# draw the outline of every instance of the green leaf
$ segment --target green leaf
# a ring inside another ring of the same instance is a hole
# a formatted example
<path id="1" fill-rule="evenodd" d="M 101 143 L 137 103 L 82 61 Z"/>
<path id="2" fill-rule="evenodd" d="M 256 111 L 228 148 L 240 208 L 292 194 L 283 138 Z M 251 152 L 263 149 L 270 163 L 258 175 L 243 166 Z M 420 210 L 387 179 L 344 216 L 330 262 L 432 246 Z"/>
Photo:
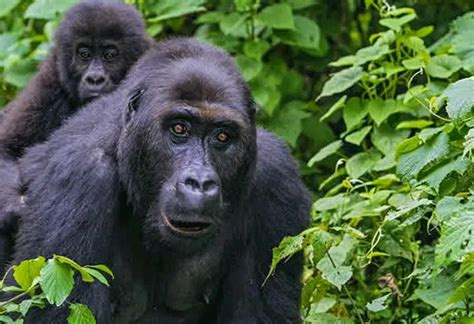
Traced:
<path id="1" fill-rule="evenodd" d="M 41 256 L 35 259 L 27 260 L 22 262 L 18 265 L 13 267 L 14 272 L 13 275 L 15 280 L 24 291 L 30 288 L 35 278 L 39 276 L 41 270 L 45 264 L 45 258 Z"/>
<path id="2" fill-rule="evenodd" d="M 0 3 L 0 17 L 4 17 L 8 15 L 18 4 L 21 1 L 19 0 L 2 0 Z"/>
<path id="3" fill-rule="evenodd" d="M 397 102 L 392 99 L 386 100 L 384 101 L 378 98 L 368 102 L 367 106 L 368 112 L 370 116 L 378 126 L 389 117 L 393 113 L 397 112 Z"/>
<path id="4" fill-rule="evenodd" d="M 160 22 L 164 20 L 175 18 L 187 15 L 192 13 L 201 12 L 207 10 L 203 5 L 207 2 L 204 0 L 182 0 L 178 1 L 170 0 L 161 0 L 153 3 L 153 12 L 158 16 L 148 19 L 148 23 L 155 23 Z"/>
<path id="5" fill-rule="evenodd" d="M 21 88 L 25 86 L 36 72 L 37 63 L 31 59 L 22 59 L 18 58 L 9 62 L 5 67 L 3 74 L 5 81 L 17 87 Z"/>
<path id="6" fill-rule="evenodd" d="M 63 13 L 70 8 L 70 7 L 78 2 L 78 0 L 36 0 L 30 5 L 29 5 L 25 12 L 24 17 L 25 18 L 45 19 L 50 20 L 54 19 L 56 16 Z"/>
<path id="7" fill-rule="evenodd" d="M 390 52 L 388 46 L 386 45 L 371 45 L 373 46 L 366 47 L 361 49 L 357 51 L 355 56 L 354 65 L 362 65 L 368 62 L 373 62 L 379 59 Z"/>
<path id="8" fill-rule="evenodd" d="M 20 313 L 24 316 L 26 316 L 27 313 L 33 304 L 35 302 L 31 299 L 27 299 L 25 300 L 24 300 L 20 303 L 19 308 Z"/>
<path id="9" fill-rule="evenodd" d="M 421 206 L 426 206 L 432 204 L 432 202 L 428 199 L 423 199 L 419 200 L 413 200 L 405 205 L 400 207 L 395 211 L 390 211 L 387 215 L 385 219 L 387 221 L 391 221 L 396 219 L 404 215 L 405 215 Z"/>
<path id="10" fill-rule="evenodd" d="M 342 146 L 342 141 L 338 140 L 336 141 L 331 143 L 320 149 L 320 151 L 313 156 L 309 161 L 307 165 L 309 166 L 307 167 L 312 167 L 315 163 L 323 160 L 327 157 L 333 154 L 339 150 Z"/>
<path id="11" fill-rule="evenodd" d="M 267 278 L 275 271 L 276 267 L 280 261 L 285 260 L 289 258 L 296 253 L 303 249 L 304 237 L 300 235 L 295 236 L 288 236 L 283 238 L 278 247 L 273 248 L 272 253 L 272 261 L 271 268 L 268 274 Z"/>
<path id="12" fill-rule="evenodd" d="M 110 286 L 108 281 L 103 274 L 98 271 L 99 270 L 88 268 L 83 268 L 88 274 L 92 276 L 96 279 L 103 284 L 108 287 Z"/>
<path id="13" fill-rule="evenodd" d="M 297 15 L 294 15 L 294 20 L 295 30 L 276 30 L 275 35 L 284 43 L 288 45 L 301 48 L 305 50 L 310 54 L 314 56 L 321 56 L 325 54 L 327 50 L 327 44 L 321 33 L 320 28 L 317 23 L 306 17 Z"/>
<path id="14" fill-rule="evenodd" d="M 64 302 L 71 292 L 73 288 L 74 282 L 73 276 L 74 274 L 73 270 L 67 265 L 59 262 L 53 259 L 50 259 L 41 271 L 40 285 L 49 303 L 59 306 L 64 303 Z"/>
<path id="15" fill-rule="evenodd" d="M 305 105 L 303 102 L 294 101 L 289 103 L 272 118 L 269 123 L 269 128 L 282 138 L 288 142 L 291 146 L 295 147 L 298 138 L 301 133 L 302 129 L 302 120 L 310 116 L 310 114 L 302 110 Z"/>
<path id="16" fill-rule="evenodd" d="M 343 118 L 346 125 L 347 131 L 350 131 L 360 124 L 363 119 L 368 113 L 367 105 L 367 101 L 363 101 L 356 97 L 354 97 L 349 99 L 343 109 Z"/>
<path id="17" fill-rule="evenodd" d="M 447 306 L 449 298 L 455 290 L 455 284 L 451 278 L 443 275 L 438 275 L 435 280 L 431 280 L 432 282 L 431 286 L 424 288 L 417 288 L 415 291 L 414 296 L 410 297 L 410 299 L 414 298 L 418 298 L 430 305 L 434 307 L 435 309 L 440 310 Z"/>
<path id="18" fill-rule="evenodd" d="M 95 324 L 96 322 L 94 316 L 91 311 L 86 305 L 77 303 L 72 303 L 69 307 L 70 312 L 66 322 L 69 324 Z"/>
<path id="19" fill-rule="evenodd" d="M 455 261 L 460 261 L 462 257 L 474 251 L 474 206 L 464 208 L 460 207 L 451 211 L 451 216 L 441 225 L 441 235 L 435 250 L 435 266 L 439 267 L 446 266 Z"/>
<path id="20" fill-rule="evenodd" d="M 374 151 L 368 152 L 362 152 L 354 155 L 347 161 L 346 168 L 348 175 L 352 178 L 359 178 L 367 172 L 373 169 L 373 168 L 381 158 L 381 156 L 378 152 Z"/>
<path id="21" fill-rule="evenodd" d="M 428 164 L 448 154 L 449 152 L 449 137 L 446 133 L 442 132 L 434 138 L 428 141 L 427 143 L 412 151 L 401 155 L 397 167 L 397 173 L 405 180 L 416 178 L 422 169 Z"/>
<path id="22" fill-rule="evenodd" d="M 328 111 L 320 118 L 320 121 L 324 121 L 325 120 L 334 114 L 335 112 L 344 107 L 344 106 L 347 96 L 345 95 L 342 97 L 330 107 Z"/>
<path id="23" fill-rule="evenodd" d="M 474 128 L 473 128 L 469 130 L 467 135 L 465 136 L 464 149 L 463 155 L 466 156 L 473 151 L 474 151 Z"/>
<path id="24" fill-rule="evenodd" d="M 444 54 L 432 57 L 427 67 L 427 73 L 434 77 L 439 78 L 449 78 L 452 74 L 456 72 L 462 68 L 462 62 L 455 56 Z"/>
<path id="25" fill-rule="evenodd" d="M 323 298 L 316 302 L 311 304 L 311 306 L 310 313 L 315 314 L 319 314 L 324 313 L 331 309 L 336 303 L 336 299 L 332 298 L 323 297 Z"/>
<path id="26" fill-rule="evenodd" d="M 219 26 L 224 35 L 237 35 L 240 33 L 240 29 L 243 29 L 245 26 L 245 22 L 248 17 L 248 15 L 244 15 L 237 13 L 232 13 L 226 16 L 220 21 Z"/>
<path id="27" fill-rule="evenodd" d="M 313 205 L 313 209 L 320 212 L 336 209 L 341 207 L 349 202 L 347 197 L 343 194 L 339 194 L 331 197 L 324 197 L 319 199 L 315 201 Z"/>
<path id="28" fill-rule="evenodd" d="M 243 55 L 238 55 L 236 58 L 236 62 L 240 69 L 246 81 L 249 81 L 255 78 L 261 71 L 263 67 L 263 65 L 261 61 L 247 57 Z"/>
<path id="29" fill-rule="evenodd" d="M 100 265 L 88 265 L 84 267 L 89 268 L 91 268 L 96 269 L 100 271 L 108 274 L 113 279 L 115 278 L 113 272 L 112 273 L 111 269 L 104 265 L 98 264 Z"/>
<path id="30" fill-rule="evenodd" d="M 370 302 L 366 304 L 367 309 L 372 312 L 378 312 L 383 310 L 387 308 L 389 306 L 384 303 L 388 300 L 387 299 L 391 296 L 391 293 L 390 293 L 383 296 L 373 300 Z"/>
<path id="31" fill-rule="evenodd" d="M 465 281 L 460 285 L 459 285 L 451 296 L 450 295 L 449 302 L 451 303 L 455 303 L 469 300 L 470 297 L 474 296 L 474 277 L 471 278 Z"/>
<path id="32" fill-rule="evenodd" d="M 345 69 L 336 73 L 324 84 L 322 92 L 317 99 L 318 100 L 323 97 L 328 96 L 342 92 L 346 90 L 351 87 L 361 79 L 364 73 L 362 68 L 360 66 L 357 66 Z"/>
<path id="33" fill-rule="evenodd" d="M 414 120 L 404 121 L 398 124 L 396 128 L 397 129 L 422 129 L 427 127 L 433 124 L 433 122 L 429 120 L 426 120 L 421 119 L 417 120 Z"/>
<path id="34" fill-rule="evenodd" d="M 353 133 L 345 137 L 345 141 L 359 146 L 360 144 L 371 130 L 372 128 L 372 126 L 366 126 L 360 130 Z"/>
<path id="35" fill-rule="evenodd" d="M 425 62 L 423 58 L 419 57 L 413 57 L 415 58 L 406 59 L 402 61 L 403 66 L 409 70 L 418 70 L 421 68 L 425 68 Z"/>
<path id="36" fill-rule="evenodd" d="M 385 123 L 378 127 L 375 128 L 371 135 L 371 140 L 375 147 L 386 156 L 393 156 L 398 146 L 410 133 L 408 130 L 402 130 L 402 131 L 391 128 L 388 124 Z"/>
<path id="37" fill-rule="evenodd" d="M 474 78 L 473 77 L 469 78 L 463 79 L 449 85 L 443 93 L 437 100 L 437 104 L 441 106 L 442 101 L 447 100 L 447 105 L 446 109 L 449 117 L 457 121 L 467 118 L 472 116 L 472 109 L 474 106 Z"/>
<path id="38" fill-rule="evenodd" d="M 397 32 L 401 32 L 401 27 L 416 18 L 416 14 L 409 14 L 399 18 L 385 18 L 380 20 L 379 23 L 383 26 L 387 27 Z"/>
<path id="39" fill-rule="evenodd" d="M 293 18 L 292 9 L 288 4 L 275 4 L 264 8 L 256 17 L 256 19 L 266 26 L 275 29 L 294 29 L 295 27 Z"/>
<path id="40" fill-rule="evenodd" d="M 433 189 L 435 189 L 438 193 L 441 182 L 449 175 L 454 172 L 458 173 L 459 175 L 463 175 L 464 173 L 471 164 L 470 160 L 462 158 L 460 158 L 453 161 L 451 161 L 437 168 L 422 179 L 420 182 L 421 183 L 427 182 Z"/>

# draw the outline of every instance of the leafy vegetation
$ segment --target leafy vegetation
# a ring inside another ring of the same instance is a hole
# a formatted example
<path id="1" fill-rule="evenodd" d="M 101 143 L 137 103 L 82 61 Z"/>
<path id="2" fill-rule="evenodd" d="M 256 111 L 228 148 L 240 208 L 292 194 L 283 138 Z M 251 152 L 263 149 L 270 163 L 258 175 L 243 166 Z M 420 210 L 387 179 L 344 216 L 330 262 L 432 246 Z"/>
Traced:
<path id="1" fill-rule="evenodd" d="M 69 324 L 82 324 L 86 323 L 91 324 L 96 323 L 94 316 L 87 306 L 79 303 L 70 303 L 67 300 L 73 289 L 75 281 L 74 275 L 79 274 L 83 282 L 92 283 L 96 280 L 102 284 L 109 286 L 108 280 L 104 274 L 110 275 L 113 279 L 113 275 L 109 268 L 103 265 L 97 265 L 81 266 L 72 260 L 65 257 L 56 255 L 47 260 L 41 256 L 35 259 L 26 260 L 8 269 L 4 277 L 0 283 L 0 293 L 10 294 L 8 299 L 0 302 L 0 322 L 4 323 L 21 324 L 24 318 L 30 309 L 35 307 L 39 308 L 43 308 L 49 305 L 53 305 L 58 307 L 68 303 L 69 311 L 69 315 L 67 319 Z M 6 285 L 11 283 L 7 279 L 11 274 L 17 285 Z"/>
<path id="2" fill-rule="evenodd" d="M 273 269 L 296 252 L 303 251 L 306 261 L 303 279 L 302 314 L 306 323 L 347 322 L 412 322 L 429 323 L 448 322 L 467 323 L 473 320 L 474 292 L 474 199 L 473 195 L 474 105 L 474 5 L 468 1 L 414 0 L 398 1 L 366 0 L 323 1 L 308 0 L 265 1 L 253 0 L 191 0 L 173 1 L 129 0 L 145 15 L 149 33 L 159 39 L 175 35 L 191 35 L 223 47 L 233 54 L 260 108 L 258 122 L 276 133 L 288 143 L 300 164 L 305 181 L 314 194 L 311 227 L 298 236 L 285 238 L 274 251 Z M 51 36 L 64 11 L 75 0 L 8 0 L 0 5 L 0 103 L 6 104 L 29 80 L 50 46 Z M 73 306 L 73 313 L 82 314 L 83 306 Z M 61 294 L 49 300 L 56 304 L 65 294 Z"/>

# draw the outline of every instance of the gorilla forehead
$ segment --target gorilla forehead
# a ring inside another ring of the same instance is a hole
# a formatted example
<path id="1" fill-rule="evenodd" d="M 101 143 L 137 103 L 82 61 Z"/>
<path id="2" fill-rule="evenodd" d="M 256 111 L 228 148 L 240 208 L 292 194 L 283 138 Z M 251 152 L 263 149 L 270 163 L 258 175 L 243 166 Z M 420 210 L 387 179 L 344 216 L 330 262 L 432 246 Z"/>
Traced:
<path id="1" fill-rule="evenodd" d="M 61 46 L 71 46 L 71 40 L 75 40 L 82 37 L 93 38 L 122 39 L 127 38 L 143 37 L 145 31 L 145 27 L 142 19 L 137 11 L 131 6 L 119 2 L 95 0 L 86 0 L 73 7 L 67 12 L 58 29 L 62 32 L 56 33 L 55 42 Z"/>
<path id="2" fill-rule="evenodd" d="M 138 65 L 133 74 L 140 77 L 138 83 L 143 84 L 153 101 L 166 102 L 184 102 L 195 107 L 210 107 L 210 105 L 230 108 L 250 117 L 253 117 L 253 107 L 249 90 L 231 57 L 219 49 L 209 45 L 186 39 L 181 39 L 182 46 L 181 51 L 174 49 L 174 54 L 170 57 L 167 41 L 160 44 L 157 49 L 148 54 Z M 173 47 L 178 46 L 173 41 Z"/>

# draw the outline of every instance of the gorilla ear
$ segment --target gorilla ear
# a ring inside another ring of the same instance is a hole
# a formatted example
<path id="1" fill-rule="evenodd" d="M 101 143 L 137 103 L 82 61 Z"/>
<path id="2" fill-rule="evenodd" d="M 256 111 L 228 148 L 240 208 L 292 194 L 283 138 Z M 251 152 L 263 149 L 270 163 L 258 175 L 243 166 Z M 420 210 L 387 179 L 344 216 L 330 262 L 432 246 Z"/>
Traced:
<path id="1" fill-rule="evenodd" d="M 132 92 L 128 102 L 128 106 L 125 118 L 126 123 L 130 121 L 139 108 L 140 100 L 142 96 L 145 91 L 145 89 L 139 89 L 137 90 Z"/>

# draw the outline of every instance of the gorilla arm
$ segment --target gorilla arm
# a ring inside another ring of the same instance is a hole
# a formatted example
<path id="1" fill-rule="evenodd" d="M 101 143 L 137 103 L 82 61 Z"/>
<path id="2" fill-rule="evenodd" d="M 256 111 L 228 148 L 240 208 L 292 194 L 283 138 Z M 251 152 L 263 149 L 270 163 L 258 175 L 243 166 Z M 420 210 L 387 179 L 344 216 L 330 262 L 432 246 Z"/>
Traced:
<path id="1" fill-rule="evenodd" d="M 16 240 L 15 263 L 41 255 L 48 257 L 55 254 L 67 256 L 82 264 L 111 264 L 114 228 L 118 219 L 116 216 L 118 209 L 119 182 L 115 158 L 115 144 L 120 128 L 120 110 L 100 99 L 84 109 L 64 126 L 54 133 L 50 140 L 31 149 L 20 162 L 20 169 L 28 188 L 26 206 L 21 216 L 21 223 Z M 88 304 L 95 313 L 99 323 L 108 323 L 110 314 L 109 290 L 95 283 L 92 287 L 84 287 L 84 283 L 78 283 L 73 292 L 71 300 Z M 52 323 L 64 323 L 67 306 L 57 309 L 51 309 L 42 312 L 39 322 Z M 29 322 L 36 323 L 37 312 L 28 317 Z"/>
<path id="2" fill-rule="evenodd" d="M 244 253 L 230 266 L 231 270 L 229 277 L 224 282 L 223 295 L 225 300 L 238 300 L 240 305 L 228 306 L 224 300 L 224 310 L 234 309 L 236 314 L 220 314 L 219 322 L 242 321 L 246 323 L 297 323 L 301 322 L 299 310 L 300 304 L 302 261 L 302 255 L 293 256 L 288 262 L 280 264 L 273 275 L 264 283 L 267 274 L 270 268 L 272 256 L 272 248 L 276 247 L 285 236 L 296 235 L 307 227 L 309 219 L 310 205 L 309 193 L 300 178 L 295 161 L 291 156 L 285 144 L 266 131 L 259 129 L 257 133 L 257 145 L 258 149 L 255 181 L 249 196 L 250 200 L 248 207 L 252 214 L 248 216 L 247 229 L 249 237 L 243 249 Z"/>

